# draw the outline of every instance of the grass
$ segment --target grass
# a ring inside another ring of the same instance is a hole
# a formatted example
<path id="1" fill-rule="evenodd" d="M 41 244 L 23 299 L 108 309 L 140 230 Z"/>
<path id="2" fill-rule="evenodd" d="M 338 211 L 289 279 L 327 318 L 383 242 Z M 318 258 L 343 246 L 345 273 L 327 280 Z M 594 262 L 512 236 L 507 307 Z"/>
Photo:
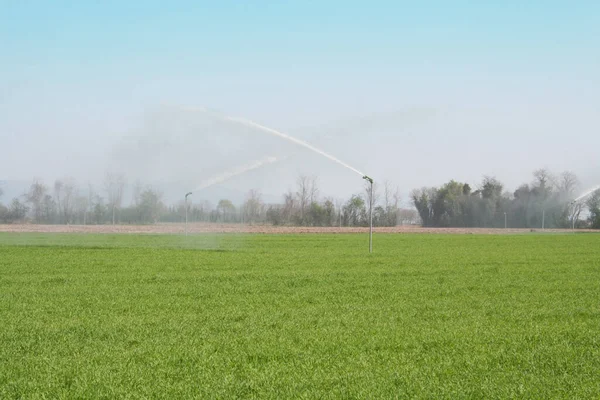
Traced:
<path id="1" fill-rule="evenodd" d="M 600 235 L 376 235 L 374 255 L 368 255 L 365 235 L 281 235 L 157 236 L 0 234 L 0 399 L 25 398 L 449 398 L 600 398 Z"/>

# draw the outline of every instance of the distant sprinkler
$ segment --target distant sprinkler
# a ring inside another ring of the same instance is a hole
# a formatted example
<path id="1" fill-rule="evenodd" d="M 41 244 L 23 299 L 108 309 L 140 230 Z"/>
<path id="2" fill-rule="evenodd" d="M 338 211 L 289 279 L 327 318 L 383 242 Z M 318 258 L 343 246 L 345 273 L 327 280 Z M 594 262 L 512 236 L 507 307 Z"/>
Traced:
<path id="1" fill-rule="evenodd" d="M 364 174 L 363 179 L 369 182 L 370 184 L 369 208 L 370 220 L 369 243 L 369 252 L 372 253 L 373 249 L 373 187 L 374 179 Z"/>
<path id="2" fill-rule="evenodd" d="M 188 232 L 188 196 L 192 195 L 192 192 L 188 192 L 185 196 L 185 236 L 187 236 Z"/>

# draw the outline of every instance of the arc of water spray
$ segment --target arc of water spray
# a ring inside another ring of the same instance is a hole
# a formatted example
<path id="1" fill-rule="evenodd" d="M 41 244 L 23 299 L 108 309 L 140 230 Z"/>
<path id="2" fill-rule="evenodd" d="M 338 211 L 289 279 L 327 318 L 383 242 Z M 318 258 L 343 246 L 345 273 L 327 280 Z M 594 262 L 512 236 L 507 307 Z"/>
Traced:
<path id="1" fill-rule="evenodd" d="M 575 202 L 576 202 L 588 196 L 598 190 L 600 190 L 600 185 L 596 185 L 588 190 L 584 193 L 572 201 Z"/>
<path id="2" fill-rule="evenodd" d="M 220 119 L 241 124 L 248 127 L 254 128 L 269 134 L 277 136 L 300 146 L 308 149 L 358 174 L 362 177 L 365 177 L 364 173 L 324 151 L 304 141 L 277 130 L 270 128 L 248 119 L 223 115 L 214 111 L 209 110 L 204 107 L 196 107 L 192 108 L 186 108 L 186 110 L 206 113 L 215 116 Z"/>
<path id="3" fill-rule="evenodd" d="M 306 142 L 276 130 L 246 119 L 219 115 L 219 114 L 209 111 L 204 108 L 200 108 L 195 110 L 213 114 L 224 120 L 238 123 L 285 139 L 295 144 L 306 148 L 358 174 L 364 179 L 370 183 L 371 200 L 370 201 L 370 222 L 369 245 L 369 252 L 372 252 L 373 220 L 373 179 L 355 168 L 320 149 L 317 148 Z M 254 164 L 237 169 L 229 173 L 225 173 L 219 177 L 214 178 L 210 185 L 222 182 L 224 180 L 248 171 L 252 169 L 257 168 L 265 164 L 259 161 Z M 277 157 L 267 157 L 272 163 L 277 161 Z M 202 185 L 197 190 L 207 187 Z"/>
<path id="4" fill-rule="evenodd" d="M 249 127 L 252 127 L 282 138 L 297 144 L 325 157 L 354 172 L 362 176 L 366 175 L 353 167 L 329 154 L 324 151 L 317 148 L 306 142 L 276 130 L 262 125 L 250 120 L 234 117 L 225 117 L 225 119 L 245 125 Z"/>
<path id="5" fill-rule="evenodd" d="M 269 156 L 267 157 L 253 161 L 249 163 L 232 169 L 218 175 L 212 177 L 202 182 L 194 191 L 199 191 L 228 180 L 234 177 L 269 164 L 284 160 L 287 157 L 279 157 Z"/>

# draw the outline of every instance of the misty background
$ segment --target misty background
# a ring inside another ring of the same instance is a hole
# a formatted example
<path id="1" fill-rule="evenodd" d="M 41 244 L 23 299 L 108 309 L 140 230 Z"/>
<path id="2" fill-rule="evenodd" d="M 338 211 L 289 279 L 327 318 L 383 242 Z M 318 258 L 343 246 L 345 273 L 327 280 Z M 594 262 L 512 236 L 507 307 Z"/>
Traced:
<path id="1" fill-rule="evenodd" d="M 247 118 L 314 144 L 381 182 L 388 181 L 400 188 L 402 201 L 408 207 L 413 188 L 439 186 L 455 178 L 475 188 L 484 176 L 495 176 L 512 192 L 535 170 L 572 171 L 580 178 L 581 191 L 600 182 L 600 51 L 600 4 L 589 0 L 567 5 L 559 2 L 503 2 L 497 5 L 433 1 L 417 5 L 400 2 L 321 2 L 315 5 L 304 2 L 238 4 L 234 2 L 111 2 L 93 3 L 0 1 L 0 179 L 4 203 L 26 192 L 35 178 L 51 185 L 57 179 L 71 178 L 84 187 L 91 183 L 100 192 L 107 172 L 124 174 L 130 189 L 138 181 L 158 189 L 166 202 L 176 202 L 207 179 L 267 157 L 281 159 L 194 194 L 194 198 L 216 202 L 224 197 L 241 204 L 250 189 L 260 190 L 265 202 L 282 202 L 282 193 L 295 189 L 298 175 L 318 176 L 321 195 L 343 200 L 363 190 L 363 181 L 355 173 L 280 138 L 202 112 L 202 106 L 228 116 Z"/>

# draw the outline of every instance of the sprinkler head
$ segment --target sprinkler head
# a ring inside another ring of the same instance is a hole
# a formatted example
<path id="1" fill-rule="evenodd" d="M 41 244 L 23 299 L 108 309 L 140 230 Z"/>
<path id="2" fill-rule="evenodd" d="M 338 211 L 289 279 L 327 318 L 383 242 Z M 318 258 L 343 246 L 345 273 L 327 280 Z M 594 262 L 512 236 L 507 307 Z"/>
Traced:
<path id="1" fill-rule="evenodd" d="M 363 179 L 367 180 L 368 181 L 372 184 L 373 184 L 373 178 L 370 177 L 366 175 L 362 177 L 364 178 Z"/>

